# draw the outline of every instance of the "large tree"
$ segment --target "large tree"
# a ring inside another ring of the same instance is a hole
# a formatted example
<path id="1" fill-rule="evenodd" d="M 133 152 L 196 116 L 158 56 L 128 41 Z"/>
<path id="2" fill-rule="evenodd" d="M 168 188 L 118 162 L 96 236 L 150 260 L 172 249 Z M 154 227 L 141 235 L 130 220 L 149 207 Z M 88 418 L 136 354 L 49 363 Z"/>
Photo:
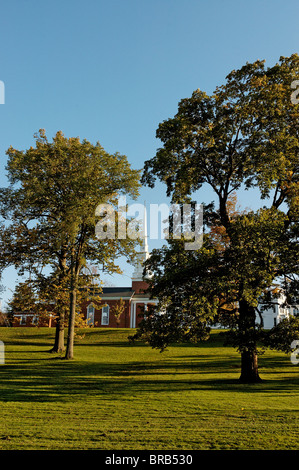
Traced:
<path id="1" fill-rule="evenodd" d="M 51 225 L 51 220 L 48 225 L 45 218 L 42 222 L 38 218 L 33 221 L 31 211 L 19 211 L 14 192 L 7 188 L 1 190 L 0 207 L 1 213 L 7 224 L 3 224 L 1 232 L 0 271 L 3 272 L 8 266 L 14 266 L 21 277 L 25 275 L 29 278 L 34 280 L 35 284 L 43 290 L 42 283 L 48 290 L 49 282 L 44 283 L 40 282 L 44 275 L 45 268 L 51 272 L 51 281 L 55 278 L 60 294 L 56 298 L 55 312 L 56 320 L 56 330 L 53 351 L 60 352 L 65 349 L 64 342 L 64 332 L 67 306 L 61 300 L 61 294 L 66 287 L 69 279 L 69 267 L 67 263 L 68 246 L 67 243 L 58 243 L 56 228 Z"/>
<path id="2" fill-rule="evenodd" d="M 205 215 L 214 227 L 214 231 L 206 231 L 202 248 L 196 251 L 185 251 L 182 242 L 170 240 L 169 246 L 155 252 L 148 263 L 148 267 L 154 274 L 151 284 L 152 294 L 159 297 L 166 314 L 150 316 L 148 322 L 142 323 L 143 334 L 161 348 L 171 340 L 181 338 L 196 339 L 205 335 L 205 327 L 218 316 L 224 314 L 233 329 L 233 341 L 241 353 L 241 380 L 245 382 L 259 382 L 257 355 L 258 330 L 256 323 L 256 309 L 260 297 L 265 290 L 269 289 L 275 279 L 298 273 L 298 247 L 297 242 L 299 205 L 298 180 L 299 134 L 299 106 L 291 99 L 293 86 L 299 72 L 299 56 L 295 54 L 288 58 L 282 57 L 276 65 L 266 68 L 264 61 L 256 61 L 230 73 L 224 85 L 218 87 L 211 96 L 197 89 L 191 97 L 180 101 L 176 115 L 160 124 L 156 134 L 163 144 L 154 157 L 146 162 L 142 182 L 154 188 L 156 177 L 167 185 L 167 193 L 175 203 L 188 202 L 193 194 L 208 185 L 214 190 L 216 201 L 216 211 L 207 211 Z M 229 199 L 232 193 L 244 188 L 260 190 L 261 209 L 243 214 L 229 215 Z M 218 227 L 218 240 L 215 246 L 215 226 Z"/>
<path id="3" fill-rule="evenodd" d="M 62 283 L 65 276 L 69 276 L 69 306 L 66 358 L 73 358 L 74 329 L 79 276 L 86 263 L 101 265 L 102 269 L 112 272 L 118 271 L 117 258 L 122 255 L 132 258 L 136 241 L 125 238 L 114 238 L 100 239 L 96 236 L 95 227 L 99 217 L 96 210 L 100 204 L 116 205 L 120 193 L 135 198 L 138 194 L 140 172 L 132 169 L 126 157 L 118 153 L 112 154 L 107 153 L 98 142 L 94 145 L 86 140 L 81 141 L 77 138 L 66 138 L 61 132 L 57 132 L 52 142 L 48 141 L 44 130 L 40 130 L 36 137 L 36 145 L 24 151 L 10 147 L 7 151 L 8 158 L 7 169 L 10 186 L 0 190 L 0 201 L 1 215 L 6 221 L 6 226 L 2 234 L 2 245 L 1 264 L 2 268 L 12 265 L 22 270 L 37 267 L 49 267 L 60 274 Z M 59 321 L 61 329 L 64 321 L 63 315 Z"/>

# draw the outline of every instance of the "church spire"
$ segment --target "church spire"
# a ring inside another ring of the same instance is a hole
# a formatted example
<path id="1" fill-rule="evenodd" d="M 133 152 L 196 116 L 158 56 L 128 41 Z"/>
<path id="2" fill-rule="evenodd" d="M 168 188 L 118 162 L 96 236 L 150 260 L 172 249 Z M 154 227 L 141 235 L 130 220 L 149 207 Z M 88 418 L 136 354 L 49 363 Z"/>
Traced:
<path id="1" fill-rule="evenodd" d="M 143 281 L 144 277 L 143 276 L 144 262 L 149 258 L 149 254 L 147 228 L 147 219 L 146 202 L 144 202 L 143 226 L 142 229 L 143 240 L 140 244 L 140 249 L 138 253 L 136 253 L 136 257 L 135 268 L 132 276 L 132 280 L 135 281 Z"/>
<path id="2" fill-rule="evenodd" d="M 144 241 L 144 252 L 147 253 L 147 259 L 149 255 L 148 245 L 148 241 L 147 226 L 147 216 L 146 203 L 144 200 L 144 212 L 143 223 Z"/>

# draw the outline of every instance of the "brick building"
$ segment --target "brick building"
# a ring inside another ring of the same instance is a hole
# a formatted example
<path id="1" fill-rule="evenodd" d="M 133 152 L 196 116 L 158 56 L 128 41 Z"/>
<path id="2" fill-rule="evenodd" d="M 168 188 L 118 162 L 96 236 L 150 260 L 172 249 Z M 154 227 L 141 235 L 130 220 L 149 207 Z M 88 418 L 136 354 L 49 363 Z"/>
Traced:
<path id="1" fill-rule="evenodd" d="M 135 268 L 132 277 L 131 285 L 124 287 L 104 287 L 99 293 L 99 302 L 84 301 L 81 307 L 81 313 L 90 326 L 112 328 L 116 327 L 125 328 L 135 328 L 141 320 L 149 305 L 157 303 L 157 300 L 150 299 L 148 294 L 145 293 L 148 285 L 146 281 L 147 276 L 143 277 L 143 264 L 149 256 L 146 225 L 145 225 L 144 240 L 136 257 Z M 14 314 L 13 326 L 37 326 L 56 327 L 55 315 L 46 316 L 42 318 L 31 313 L 18 312 Z M 93 297 L 96 297 L 96 291 L 93 291 Z"/>
<path id="2" fill-rule="evenodd" d="M 140 247 L 140 251 L 137 253 L 135 267 L 132 277 L 131 285 L 127 287 L 104 287 L 99 295 L 101 302 L 101 306 L 97 307 L 91 302 L 86 301 L 82 307 L 82 311 L 89 324 L 98 327 L 106 327 L 135 328 L 138 324 L 148 309 L 149 305 L 157 304 L 157 299 L 150 299 L 149 295 L 145 292 L 148 286 L 146 280 L 148 276 L 143 276 L 143 264 L 149 256 L 146 225 L 145 223 L 144 241 Z M 119 313 L 119 318 L 116 317 L 115 313 Z"/>
<path id="3" fill-rule="evenodd" d="M 150 299 L 144 292 L 148 284 L 143 281 L 136 281 L 132 280 L 132 285 L 128 287 L 104 287 L 99 294 L 101 305 L 97 306 L 91 302 L 85 301 L 82 307 L 82 311 L 89 325 L 97 327 L 106 327 L 111 328 L 115 327 L 126 328 L 135 328 L 146 312 L 149 305 L 157 303 Z"/>

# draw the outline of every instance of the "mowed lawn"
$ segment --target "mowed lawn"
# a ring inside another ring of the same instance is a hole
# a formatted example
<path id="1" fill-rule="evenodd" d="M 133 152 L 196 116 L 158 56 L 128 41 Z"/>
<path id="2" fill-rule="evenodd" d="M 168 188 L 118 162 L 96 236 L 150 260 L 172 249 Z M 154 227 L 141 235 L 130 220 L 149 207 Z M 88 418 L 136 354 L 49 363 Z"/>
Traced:
<path id="1" fill-rule="evenodd" d="M 70 450 L 102 449 L 106 450 L 145 449 L 153 450 L 266 449 L 299 449 L 299 366 L 293 365 L 286 354 L 269 351 L 259 358 L 262 384 L 242 385 L 238 383 L 240 368 L 239 354 L 231 348 L 223 346 L 223 338 L 218 331 L 213 332 L 209 341 L 195 345 L 173 345 L 164 354 L 140 342 L 130 346 L 127 337 L 131 330 L 89 329 L 82 331 L 84 337 L 76 339 L 74 360 L 68 361 L 48 352 L 53 343 L 54 329 L 42 328 L 0 328 L 0 339 L 5 345 L 5 364 L 0 365 L 1 382 L 0 401 L 0 450 Z"/>

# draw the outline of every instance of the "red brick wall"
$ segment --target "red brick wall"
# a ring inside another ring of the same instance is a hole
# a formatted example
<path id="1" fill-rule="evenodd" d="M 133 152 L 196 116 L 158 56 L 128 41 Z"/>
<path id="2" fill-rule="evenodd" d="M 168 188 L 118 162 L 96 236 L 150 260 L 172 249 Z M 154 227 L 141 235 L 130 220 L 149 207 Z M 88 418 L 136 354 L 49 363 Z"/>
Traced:
<path id="1" fill-rule="evenodd" d="M 53 318 L 48 318 L 44 317 L 39 319 L 38 323 L 34 323 L 32 322 L 33 318 L 33 315 L 26 315 L 26 322 L 21 323 L 21 318 L 16 316 L 14 317 L 12 325 L 14 327 L 52 327 L 56 326 L 55 319 Z"/>
<path id="2" fill-rule="evenodd" d="M 113 312 L 112 307 L 118 304 L 119 299 L 115 300 L 106 300 L 102 299 L 101 301 L 104 306 L 106 301 L 110 308 L 109 313 L 109 325 L 101 325 L 102 315 L 102 309 L 95 307 L 94 320 L 94 326 L 104 328 L 112 328 L 116 327 L 123 328 L 130 328 L 130 307 L 129 300 L 123 299 L 125 303 L 124 308 L 124 313 L 121 315 L 119 324 L 118 325 L 117 320 Z M 85 319 L 87 315 L 87 308 L 90 303 L 85 301 L 82 306 L 82 312 L 84 315 Z"/>
<path id="3" fill-rule="evenodd" d="M 144 281 L 132 281 L 132 288 L 135 292 L 136 293 L 143 293 L 148 287 L 148 283 Z"/>
<path id="4" fill-rule="evenodd" d="M 124 308 L 124 313 L 121 315 L 119 325 L 117 322 L 116 318 L 113 314 L 112 306 L 118 305 L 119 299 L 114 300 L 107 300 L 107 304 L 110 306 L 109 315 L 109 325 L 101 325 L 102 313 L 102 309 L 95 307 L 94 320 L 94 326 L 104 328 L 117 328 L 115 327 L 124 328 L 130 328 L 130 304 L 129 300 L 123 299 L 125 303 Z M 13 323 L 13 327 L 30 327 L 34 326 L 43 327 L 41 326 L 50 327 L 55 327 L 56 325 L 55 318 L 47 318 L 40 319 L 39 324 L 32 324 L 32 320 L 33 316 L 29 315 L 26 318 L 26 323 L 20 324 L 20 317 L 15 317 Z M 143 317 L 143 302 L 136 304 L 136 324 L 137 326 Z M 90 306 L 91 301 L 84 301 L 82 305 L 82 312 L 85 319 L 87 315 L 87 308 L 89 304 Z M 147 283 L 140 281 L 136 281 L 135 289 L 139 288 L 139 291 L 147 286 Z M 106 304 L 103 298 L 101 301 L 102 305 Z"/>

